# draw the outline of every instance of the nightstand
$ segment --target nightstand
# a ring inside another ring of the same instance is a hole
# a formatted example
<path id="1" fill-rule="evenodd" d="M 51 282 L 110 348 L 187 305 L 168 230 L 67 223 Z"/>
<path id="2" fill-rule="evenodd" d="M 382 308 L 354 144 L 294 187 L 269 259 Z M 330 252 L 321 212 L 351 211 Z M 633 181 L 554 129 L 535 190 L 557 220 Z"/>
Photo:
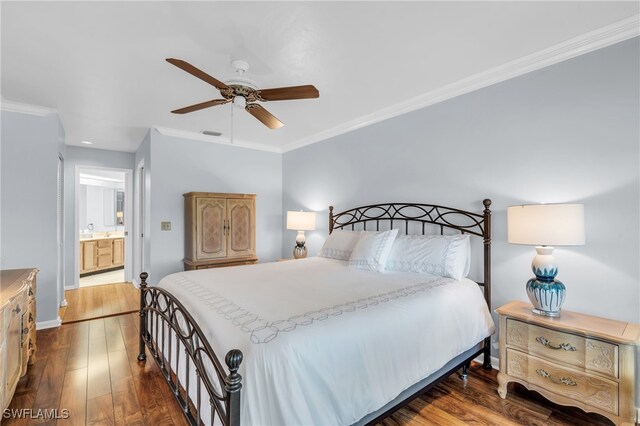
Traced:
<path id="1" fill-rule="evenodd" d="M 640 345 L 640 326 L 633 324 L 563 310 L 560 318 L 551 318 L 533 314 L 529 303 L 513 301 L 495 310 L 500 316 L 500 370 L 498 374 L 498 393 L 504 399 L 507 395 L 508 382 L 516 382 L 558 404 L 579 407 L 585 411 L 598 413 L 612 420 L 615 424 L 634 425 L 636 420 L 635 395 L 635 371 L 636 347 Z"/>

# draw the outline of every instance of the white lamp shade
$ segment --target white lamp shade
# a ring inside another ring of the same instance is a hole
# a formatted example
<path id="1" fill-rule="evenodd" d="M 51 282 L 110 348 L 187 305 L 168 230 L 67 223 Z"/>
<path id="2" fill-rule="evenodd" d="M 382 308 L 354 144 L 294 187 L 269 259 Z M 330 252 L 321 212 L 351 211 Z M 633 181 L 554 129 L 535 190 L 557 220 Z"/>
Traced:
<path id="1" fill-rule="evenodd" d="M 291 211 L 287 211 L 287 229 L 292 230 L 305 231 L 316 230 L 316 212 Z"/>
<path id="2" fill-rule="evenodd" d="M 568 245 L 585 245 L 584 208 L 583 204 L 539 204 L 537 205 L 525 205 L 508 207 L 507 211 L 508 233 L 508 243 L 545 246 Z"/>

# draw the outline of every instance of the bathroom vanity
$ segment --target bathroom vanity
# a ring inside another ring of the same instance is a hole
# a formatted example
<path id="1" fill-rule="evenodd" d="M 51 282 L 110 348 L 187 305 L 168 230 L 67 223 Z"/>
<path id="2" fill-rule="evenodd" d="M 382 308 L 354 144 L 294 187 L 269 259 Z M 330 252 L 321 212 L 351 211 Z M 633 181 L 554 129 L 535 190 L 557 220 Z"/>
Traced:
<path id="1" fill-rule="evenodd" d="M 80 238 L 80 276 L 103 271 L 120 268 L 124 266 L 124 250 L 125 248 L 123 236 L 93 236 L 92 238 Z"/>

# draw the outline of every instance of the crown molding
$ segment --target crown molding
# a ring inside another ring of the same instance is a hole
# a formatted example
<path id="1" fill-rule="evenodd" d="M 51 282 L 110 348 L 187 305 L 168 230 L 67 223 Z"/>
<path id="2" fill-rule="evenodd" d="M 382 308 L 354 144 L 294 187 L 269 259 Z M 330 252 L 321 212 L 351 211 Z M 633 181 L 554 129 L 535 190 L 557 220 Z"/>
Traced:
<path id="1" fill-rule="evenodd" d="M 337 126 L 287 144 L 282 147 L 281 151 L 286 152 L 301 148 L 375 123 L 413 111 L 465 94 L 514 78 L 519 76 L 629 39 L 640 35 L 640 15 L 635 15 L 612 24 L 584 34 L 526 56 L 479 73 L 432 91 L 349 121 Z"/>
<path id="2" fill-rule="evenodd" d="M 154 126 L 155 130 L 161 134 L 167 136 L 213 143 L 219 144 L 231 147 L 242 148 L 277 153 L 282 153 L 281 148 L 234 138 L 233 144 L 231 143 L 229 138 L 224 136 L 209 136 L 198 132 L 181 130 L 177 129 L 158 126 Z"/>
<path id="3" fill-rule="evenodd" d="M 11 112 L 27 114 L 38 116 L 46 116 L 57 112 L 57 110 L 50 108 L 39 106 L 15 102 L 6 100 L 2 97 L 0 106 L 2 111 L 7 112 Z"/>

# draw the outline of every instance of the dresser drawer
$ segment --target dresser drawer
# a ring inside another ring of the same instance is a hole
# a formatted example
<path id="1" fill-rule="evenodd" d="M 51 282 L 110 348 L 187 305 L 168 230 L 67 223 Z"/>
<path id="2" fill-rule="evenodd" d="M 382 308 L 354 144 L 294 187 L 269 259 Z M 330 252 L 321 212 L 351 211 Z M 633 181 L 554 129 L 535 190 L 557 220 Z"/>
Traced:
<path id="1" fill-rule="evenodd" d="M 97 264 L 98 268 L 107 268 L 112 266 L 112 258 L 110 253 L 105 255 L 101 255 L 97 257 Z"/>
<path id="2" fill-rule="evenodd" d="M 112 250 L 110 246 L 108 247 L 100 248 L 100 247 L 98 248 L 97 253 L 98 256 L 105 255 L 111 255 L 112 251 Z"/>
<path id="3" fill-rule="evenodd" d="M 110 248 L 112 244 L 112 240 L 110 239 L 106 239 L 102 240 L 97 240 L 97 244 L 98 248 L 103 248 L 108 247 Z"/>
<path id="4" fill-rule="evenodd" d="M 520 379 L 561 396 L 570 398 L 580 403 L 584 403 L 618 416 L 619 389 L 616 382 L 547 361 L 537 357 L 520 352 L 516 350 L 507 349 L 507 374 Z"/>
<path id="5" fill-rule="evenodd" d="M 618 364 L 619 350 L 617 345 L 568 333 L 558 331 L 511 319 L 507 319 L 507 345 L 549 360 L 560 362 L 569 366 L 591 372 L 596 372 L 612 378 L 619 378 Z"/>

